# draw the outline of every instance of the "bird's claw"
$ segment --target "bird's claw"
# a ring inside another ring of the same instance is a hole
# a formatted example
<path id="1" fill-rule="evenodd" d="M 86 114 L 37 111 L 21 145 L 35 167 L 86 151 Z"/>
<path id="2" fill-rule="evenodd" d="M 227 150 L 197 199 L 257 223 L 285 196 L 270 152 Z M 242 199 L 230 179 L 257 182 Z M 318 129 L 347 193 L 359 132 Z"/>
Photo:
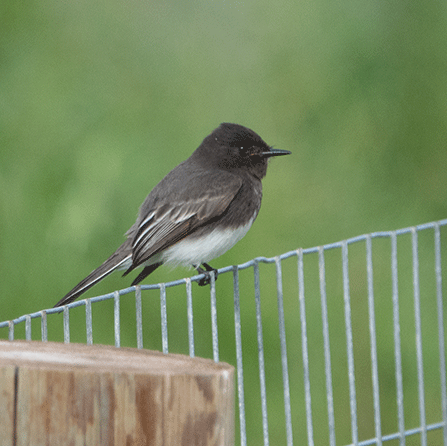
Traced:
<path id="1" fill-rule="evenodd" d="M 199 273 L 199 274 L 203 274 L 205 277 L 198 281 L 198 285 L 201 286 L 205 286 L 211 283 L 211 273 L 214 273 L 214 280 L 217 280 L 218 274 L 218 273 L 217 269 L 215 269 L 206 264 L 204 264 L 205 268 L 208 268 L 205 270 L 199 266 L 200 267 L 196 267 L 196 268 Z"/>

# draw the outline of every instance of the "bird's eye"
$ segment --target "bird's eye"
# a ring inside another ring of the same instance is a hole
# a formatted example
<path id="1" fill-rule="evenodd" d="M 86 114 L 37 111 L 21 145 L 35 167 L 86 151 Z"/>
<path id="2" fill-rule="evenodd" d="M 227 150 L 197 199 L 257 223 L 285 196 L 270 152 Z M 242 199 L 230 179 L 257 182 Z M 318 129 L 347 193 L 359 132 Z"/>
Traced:
<path id="1" fill-rule="evenodd" d="M 240 155 L 243 156 L 247 156 L 249 152 L 250 148 L 251 147 L 240 147 L 239 150 Z"/>

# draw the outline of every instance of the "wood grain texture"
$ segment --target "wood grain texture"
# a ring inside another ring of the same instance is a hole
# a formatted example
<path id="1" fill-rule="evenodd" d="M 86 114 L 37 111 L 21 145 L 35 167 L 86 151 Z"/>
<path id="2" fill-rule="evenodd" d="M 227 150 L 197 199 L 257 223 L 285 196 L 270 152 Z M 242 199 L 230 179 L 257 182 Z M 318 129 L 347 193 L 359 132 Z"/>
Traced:
<path id="1" fill-rule="evenodd" d="M 19 445 L 153 445 L 230 445 L 234 443 L 234 369 L 230 365 L 199 358 L 126 348 L 116 348 L 108 346 L 14 341 L 0 341 L 0 401 L 1 405 L 0 426 L 0 437 L 4 445 L 14 444 Z M 17 433 L 16 443 L 13 442 L 14 432 Z"/>

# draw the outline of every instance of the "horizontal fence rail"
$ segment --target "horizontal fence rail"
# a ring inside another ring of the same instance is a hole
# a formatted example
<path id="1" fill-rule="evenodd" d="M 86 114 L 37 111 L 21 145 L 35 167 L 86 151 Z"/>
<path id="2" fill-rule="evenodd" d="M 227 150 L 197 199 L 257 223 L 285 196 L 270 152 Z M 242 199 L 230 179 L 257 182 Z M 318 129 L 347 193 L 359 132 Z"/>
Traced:
<path id="1" fill-rule="evenodd" d="M 447 412 L 443 275 L 442 254 L 446 254 L 447 219 L 393 231 L 376 232 L 321 246 L 294 250 L 272 258 L 259 257 L 242 264 L 219 269 L 219 282 L 212 275 L 209 290 L 199 289 L 196 284 L 204 275 L 169 282 L 131 287 L 104 295 L 76 301 L 61 308 L 51 308 L 0 323 L 0 335 L 10 340 L 19 339 L 61 340 L 69 344 L 85 330 L 85 343 L 92 344 L 97 337 L 104 343 L 103 326 L 113 327 L 112 344 L 157 349 L 163 351 L 210 357 L 232 363 L 237 367 L 238 444 L 379 445 L 405 445 L 411 437 L 411 444 L 447 446 Z M 95 312 L 103 301 L 112 301 L 109 313 L 114 317 L 100 324 Z M 133 323 L 135 331 L 129 325 L 129 297 L 135 296 Z M 153 335 L 154 306 L 159 314 L 159 332 Z M 40 333 L 36 333 L 35 319 L 40 321 Z M 202 296 L 209 293 L 209 301 Z"/>

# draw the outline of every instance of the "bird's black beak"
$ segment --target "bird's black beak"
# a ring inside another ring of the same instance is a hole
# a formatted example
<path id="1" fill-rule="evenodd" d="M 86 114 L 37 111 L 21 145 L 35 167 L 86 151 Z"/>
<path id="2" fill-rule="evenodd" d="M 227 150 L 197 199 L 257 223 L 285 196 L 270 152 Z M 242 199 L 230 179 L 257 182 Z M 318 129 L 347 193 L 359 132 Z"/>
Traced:
<path id="1" fill-rule="evenodd" d="M 291 154 L 291 152 L 287 150 L 283 150 L 270 148 L 270 150 L 262 153 L 262 156 L 267 158 L 269 157 L 286 155 Z"/>

